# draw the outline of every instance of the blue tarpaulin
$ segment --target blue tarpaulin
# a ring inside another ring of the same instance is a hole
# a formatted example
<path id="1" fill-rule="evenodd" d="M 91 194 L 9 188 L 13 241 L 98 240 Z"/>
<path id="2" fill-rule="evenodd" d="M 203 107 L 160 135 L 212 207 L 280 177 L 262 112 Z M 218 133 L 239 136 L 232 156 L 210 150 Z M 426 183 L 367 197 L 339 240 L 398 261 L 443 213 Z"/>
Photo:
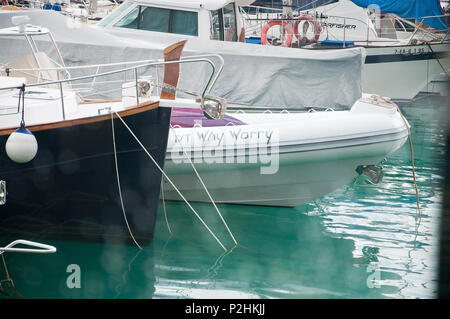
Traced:
<path id="1" fill-rule="evenodd" d="M 350 0 L 355 4 L 362 7 L 367 7 L 371 5 L 378 5 L 382 13 L 393 13 L 404 18 L 413 18 L 420 22 L 423 17 L 443 15 L 443 11 L 439 0 Z M 448 28 L 444 18 L 432 18 L 423 20 L 426 25 L 435 29 L 446 32 Z"/>

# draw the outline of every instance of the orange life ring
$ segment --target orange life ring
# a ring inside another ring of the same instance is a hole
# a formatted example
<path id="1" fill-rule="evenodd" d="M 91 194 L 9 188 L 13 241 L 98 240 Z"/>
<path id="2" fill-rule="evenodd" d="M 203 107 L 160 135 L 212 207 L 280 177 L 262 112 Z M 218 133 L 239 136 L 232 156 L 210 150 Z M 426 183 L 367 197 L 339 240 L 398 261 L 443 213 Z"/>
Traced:
<path id="1" fill-rule="evenodd" d="M 267 34 L 269 29 L 274 26 L 278 25 L 284 28 L 286 35 L 285 39 L 282 45 L 283 46 L 289 47 L 292 43 L 293 37 L 294 32 L 292 27 L 285 21 L 279 20 L 271 20 L 262 28 L 261 35 L 261 43 L 264 45 L 270 44 L 267 40 Z"/>
<path id="2" fill-rule="evenodd" d="M 320 36 L 321 30 L 321 28 L 318 22 L 310 15 L 305 14 L 301 14 L 298 18 L 298 21 L 295 22 L 294 27 L 294 33 L 299 40 L 300 40 L 299 31 L 299 24 L 303 21 L 310 21 L 313 23 L 314 27 L 314 38 L 309 39 L 309 38 L 304 37 L 309 43 L 313 43 L 317 42 Z M 307 28 L 303 30 L 305 34 L 306 32 L 309 27 L 309 22 L 306 27 Z"/>

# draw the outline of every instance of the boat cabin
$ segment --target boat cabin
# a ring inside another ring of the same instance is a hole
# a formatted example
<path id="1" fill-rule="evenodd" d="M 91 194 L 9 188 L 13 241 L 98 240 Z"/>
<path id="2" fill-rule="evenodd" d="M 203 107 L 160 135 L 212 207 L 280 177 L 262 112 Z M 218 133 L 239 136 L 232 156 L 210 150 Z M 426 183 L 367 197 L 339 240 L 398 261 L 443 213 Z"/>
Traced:
<path id="1" fill-rule="evenodd" d="M 253 0 L 125 0 L 120 6 L 98 23 L 99 26 L 116 29 L 128 29 L 157 32 L 161 34 L 170 34 L 184 37 L 192 37 L 203 41 L 212 40 L 238 42 L 247 42 L 267 44 L 300 47 L 318 43 L 336 43 L 345 47 L 348 40 L 351 45 L 384 45 L 409 44 L 413 36 L 419 40 L 441 40 L 441 36 L 428 31 L 421 24 L 417 25 L 413 22 L 401 18 L 394 14 L 385 14 L 377 11 L 371 7 L 367 8 L 362 7 L 349 0 L 329 1 L 332 3 L 309 10 L 296 12 L 300 21 L 295 22 L 288 20 L 286 24 L 293 27 L 284 26 L 285 30 L 279 26 L 286 8 L 292 11 L 291 7 L 279 8 L 274 8 L 268 13 L 267 8 L 250 5 L 257 2 Z M 252 42 L 253 37 L 259 38 L 258 42 Z M 273 29 L 274 24 L 279 27 Z M 353 43 L 353 41 L 366 43 Z M 301 22 L 303 27 L 298 27 Z"/>
<path id="2" fill-rule="evenodd" d="M 178 0 L 126 0 L 110 14 L 97 24 L 104 27 L 125 28 L 134 29 L 196 37 L 203 39 L 226 41 L 238 41 L 241 34 L 241 41 L 243 41 L 242 26 L 238 18 L 239 6 L 251 4 L 253 0 Z"/>

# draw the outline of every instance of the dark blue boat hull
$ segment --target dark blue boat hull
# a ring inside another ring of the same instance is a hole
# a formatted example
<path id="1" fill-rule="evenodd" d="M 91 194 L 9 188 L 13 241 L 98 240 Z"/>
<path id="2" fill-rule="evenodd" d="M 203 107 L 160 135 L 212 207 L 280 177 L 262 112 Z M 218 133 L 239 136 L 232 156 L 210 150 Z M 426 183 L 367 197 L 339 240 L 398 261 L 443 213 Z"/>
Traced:
<path id="1" fill-rule="evenodd" d="M 7 157 L 4 147 L 8 136 L 0 136 L 0 180 L 6 181 L 7 195 L 6 204 L 0 207 L 0 234 L 25 239 L 59 239 L 130 244 L 132 240 L 126 224 L 120 201 L 114 157 L 111 119 L 98 122 L 33 132 L 40 146 L 35 159 L 26 164 L 16 164 Z M 152 242 L 160 193 L 161 173 L 149 158 L 120 120 L 116 118 L 114 123 L 119 173 L 125 213 L 131 230 L 140 245 L 146 245 Z M 170 108 L 160 108 L 122 117 L 157 162 L 163 169 L 170 121 Z"/>

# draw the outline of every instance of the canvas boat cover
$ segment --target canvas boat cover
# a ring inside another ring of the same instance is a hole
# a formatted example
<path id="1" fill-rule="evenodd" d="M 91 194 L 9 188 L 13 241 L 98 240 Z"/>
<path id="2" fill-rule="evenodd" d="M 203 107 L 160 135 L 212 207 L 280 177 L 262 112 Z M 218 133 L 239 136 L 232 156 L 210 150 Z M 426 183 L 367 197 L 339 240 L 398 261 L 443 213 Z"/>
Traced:
<path id="1" fill-rule="evenodd" d="M 210 93 L 228 100 L 228 103 L 252 106 L 290 108 L 351 106 L 362 94 L 361 76 L 365 58 L 365 49 L 356 48 L 333 50 L 307 50 L 218 41 L 205 41 L 189 38 L 182 56 L 212 53 L 220 54 L 225 59 L 225 67 L 215 86 Z M 30 17 L 30 23 L 48 28 L 52 32 L 67 66 L 72 66 L 138 60 L 163 58 L 162 50 L 169 45 L 177 42 L 174 37 L 164 38 L 165 34 L 149 33 L 144 32 L 134 37 L 118 36 L 99 26 L 78 23 L 74 23 L 72 19 L 53 11 L 37 10 L 29 10 L 25 13 Z M 196 63 L 190 65 L 182 64 L 179 87 L 190 90 L 201 92 L 210 73 L 211 67 L 205 64 Z M 22 37 L 15 39 L 0 37 L 0 63 L 4 64 L 30 52 L 27 42 Z M 0 11 L 0 28 L 11 27 L 11 16 L 22 14 L 23 12 Z M 36 38 L 39 48 L 51 49 L 52 45 L 45 35 L 42 41 Z M 49 55 L 57 61 L 56 53 L 53 49 Z M 72 77 L 86 74 L 72 74 Z"/>
<path id="2" fill-rule="evenodd" d="M 404 18 L 413 18 L 420 22 L 423 17 L 429 17 L 442 15 L 444 14 L 439 0 L 350 0 L 357 5 L 366 8 L 371 5 L 375 5 L 379 6 L 381 12 L 386 13 L 393 13 Z M 443 17 L 424 19 L 425 24 L 437 30 L 447 32 L 448 28 L 446 23 Z"/>

